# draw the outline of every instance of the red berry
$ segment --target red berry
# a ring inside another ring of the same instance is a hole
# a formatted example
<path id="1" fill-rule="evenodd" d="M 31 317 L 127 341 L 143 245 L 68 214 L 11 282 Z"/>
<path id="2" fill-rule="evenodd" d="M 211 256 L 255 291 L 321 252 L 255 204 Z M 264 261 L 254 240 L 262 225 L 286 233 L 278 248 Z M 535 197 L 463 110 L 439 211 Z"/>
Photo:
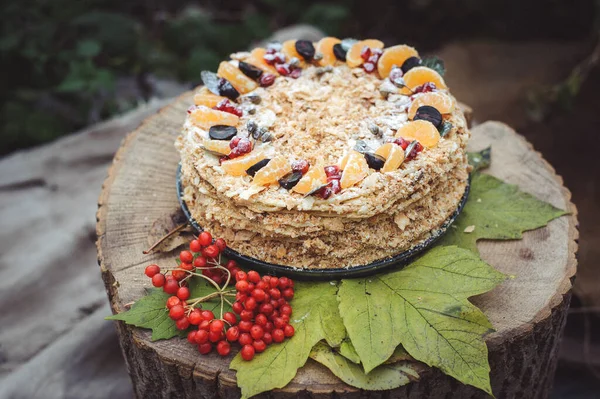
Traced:
<path id="1" fill-rule="evenodd" d="M 371 48 L 367 46 L 364 46 L 361 51 L 360 55 L 363 60 L 365 61 L 369 60 L 368 59 L 371 55 Z"/>
<path id="2" fill-rule="evenodd" d="M 262 275 L 261 281 L 262 281 L 268 284 L 270 281 L 272 277 L 268 275 L 264 275 L 263 277 Z"/>
<path id="3" fill-rule="evenodd" d="M 145 273 L 147 277 L 152 278 L 160 272 L 160 268 L 158 265 L 154 264 L 147 266 L 145 270 Z"/>
<path id="4" fill-rule="evenodd" d="M 265 315 L 267 316 L 271 314 L 274 310 L 273 305 L 269 303 L 264 303 L 260 305 L 259 309 L 260 313 Z"/>
<path id="5" fill-rule="evenodd" d="M 252 150 L 252 143 L 249 139 L 245 138 L 241 138 L 243 139 L 240 139 L 235 148 L 239 154 L 240 155 L 248 153 Z"/>
<path id="6" fill-rule="evenodd" d="M 174 295 L 176 294 L 179 288 L 179 285 L 177 281 L 173 279 L 172 279 L 165 282 L 163 287 L 163 291 L 167 293 L 167 294 Z"/>
<path id="7" fill-rule="evenodd" d="M 224 326 L 224 322 L 221 320 L 213 320 L 210 326 L 209 331 L 212 332 L 219 333 L 223 331 Z"/>
<path id="8" fill-rule="evenodd" d="M 223 276 L 221 275 L 216 274 L 211 277 L 213 281 L 217 284 L 221 284 L 223 281 Z"/>
<path id="9" fill-rule="evenodd" d="M 176 269 L 171 272 L 171 274 L 176 281 L 181 281 L 187 274 L 185 271 L 185 270 L 180 269 Z"/>
<path id="10" fill-rule="evenodd" d="M 422 151 L 424 147 L 418 142 L 417 143 L 413 149 L 411 151 L 406 158 L 407 161 L 413 159 Z"/>
<path id="11" fill-rule="evenodd" d="M 294 290 L 291 288 L 287 288 L 282 292 L 283 298 L 284 298 L 289 301 L 290 300 L 294 297 Z"/>
<path id="12" fill-rule="evenodd" d="M 243 310 L 243 305 L 239 302 L 234 302 L 234 304 L 232 306 L 233 311 L 238 314 L 240 314 Z"/>
<path id="13" fill-rule="evenodd" d="M 191 263 L 181 263 L 178 267 L 184 270 L 191 271 L 195 268 L 194 267 Z"/>
<path id="14" fill-rule="evenodd" d="M 193 330 L 188 333 L 187 338 L 188 342 L 194 344 L 196 343 L 195 338 L 197 331 L 198 330 Z"/>
<path id="15" fill-rule="evenodd" d="M 212 346 L 211 344 L 207 342 L 207 343 L 200 344 L 198 347 L 199 352 L 203 355 L 205 355 L 211 352 L 212 348 Z"/>
<path id="16" fill-rule="evenodd" d="M 240 314 L 240 319 L 244 321 L 251 321 L 254 316 L 254 312 L 250 311 L 252 310 L 246 310 L 245 308 Z"/>
<path id="17" fill-rule="evenodd" d="M 215 242 L 215 244 L 221 252 L 225 250 L 226 248 L 226 243 L 224 239 L 222 238 L 218 238 Z"/>
<path id="18" fill-rule="evenodd" d="M 270 321 L 268 321 L 263 328 L 265 332 L 272 332 L 274 328 L 274 324 Z"/>
<path id="19" fill-rule="evenodd" d="M 238 116 L 239 117 L 243 116 L 243 114 L 242 110 L 233 103 L 227 99 L 225 99 L 221 101 L 215 106 L 212 108 L 223 112 L 227 112 Z"/>
<path id="20" fill-rule="evenodd" d="M 263 328 L 259 325 L 256 325 L 256 324 L 251 327 L 250 332 L 251 337 L 256 340 L 259 339 L 261 339 L 264 334 L 264 332 Z"/>
<path id="21" fill-rule="evenodd" d="M 204 249 L 203 254 L 205 256 L 209 258 L 216 258 L 219 254 L 219 248 L 215 245 L 210 245 Z"/>
<path id="22" fill-rule="evenodd" d="M 257 283 L 256 284 L 256 288 L 259 289 L 263 290 L 263 291 L 268 289 L 269 288 L 269 284 L 263 280 L 262 280 Z"/>
<path id="23" fill-rule="evenodd" d="M 226 312 L 223 316 L 223 318 L 228 324 L 232 326 L 236 324 L 237 323 L 237 319 L 236 315 L 232 312 Z"/>
<path id="24" fill-rule="evenodd" d="M 248 295 L 246 293 L 242 292 L 237 292 L 236 295 L 236 301 L 240 302 L 241 305 L 248 297 Z"/>
<path id="25" fill-rule="evenodd" d="M 274 324 L 277 329 L 283 329 L 287 323 L 280 317 L 275 317 L 273 321 Z"/>
<path id="26" fill-rule="evenodd" d="M 339 193 L 341 190 L 341 184 L 339 179 L 333 179 L 329 187 L 332 193 L 335 194 Z"/>
<path id="27" fill-rule="evenodd" d="M 223 339 L 224 335 L 223 331 L 216 332 L 212 331 L 209 331 L 209 341 L 215 343 Z"/>
<path id="28" fill-rule="evenodd" d="M 192 240 L 189 245 L 190 251 L 197 253 L 201 251 L 201 245 L 199 240 Z"/>
<path id="29" fill-rule="evenodd" d="M 235 287 L 238 292 L 241 293 L 247 292 L 249 285 L 247 281 L 245 280 L 240 280 L 236 283 Z"/>
<path id="30" fill-rule="evenodd" d="M 286 324 L 288 324 L 290 320 L 290 316 L 289 315 L 285 315 L 283 314 L 280 316 Z"/>
<path id="31" fill-rule="evenodd" d="M 434 83 L 430 82 L 427 82 L 422 85 L 417 87 L 413 90 L 413 93 L 424 93 L 433 91 L 437 89 L 436 85 Z"/>
<path id="32" fill-rule="evenodd" d="M 268 281 L 270 288 L 277 288 L 279 283 L 279 279 L 276 277 L 270 277 L 272 278 Z"/>
<path id="33" fill-rule="evenodd" d="M 174 320 L 178 320 L 184 316 L 185 310 L 180 304 L 179 304 L 172 306 L 169 311 L 169 317 Z"/>
<path id="34" fill-rule="evenodd" d="M 240 269 L 238 267 L 237 262 L 233 260 L 229 260 L 226 264 L 226 268 L 233 274 L 235 275 Z M 234 269 L 238 269 L 234 271 Z"/>
<path id="35" fill-rule="evenodd" d="M 251 282 L 255 284 L 259 283 L 261 280 L 259 273 L 255 271 L 252 270 L 248 272 L 248 278 L 249 282 Z"/>
<path id="36" fill-rule="evenodd" d="M 185 317 L 179 318 L 181 319 L 176 320 L 176 328 L 180 330 L 184 330 L 188 328 L 190 325 L 189 320 Z"/>
<path id="37" fill-rule="evenodd" d="M 166 307 L 169 309 L 177 305 L 181 305 L 181 300 L 176 296 L 172 296 L 168 298 L 166 302 Z"/>
<path id="38" fill-rule="evenodd" d="M 189 251 L 185 250 L 180 252 L 179 259 L 180 259 L 182 263 L 191 263 L 193 260 L 193 254 Z"/>
<path id="39" fill-rule="evenodd" d="M 183 301 L 187 300 L 190 296 L 190 292 L 188 287 L 180 287 L 177 292 L 177 297 Z"/>
<path id="40" fill-rule="evenodd" d="M 196 331 L 195 340 L 197 344 L 203 344 L 208 342 L 209 338 L 209 333 L 205 330 L 200 330 L 200 329 Z"/>
<path id="41" fill-rule="evenodd" d="M 164 275 L 159 273 L 157 274 L 155 274 L 152 278 L 152 285 L 155 287 L 161 287 L 164 285 L 166 280 Z"/>
<path id="42" fill-rule="evenodd" d="M 393 143 L 399 145 L 403 150 L 407 150 L 406 149 L 410 143 L 409 141 L 401 137 L 400 137 L 393 140 Z"/>
<path id="43" fill-rule="evenodd" d="M 241 333 L 239 336 L 238 341 L 242 346 L 245 345 L 251 344 L 253 341 L 253 340 L 249 333 L 245 332 L 246 333 Z"/>
<path id="44" fill-rule="evenodd" d="M 270 345 L 273 341 L 273 339 L 271 333 L 267 332 L 265 332 L 263 336 L 262 340 L 266 345 Z"/>
<path id="45" fill-rule="evenodd" d="M 227 330 L 225 335 L 227 340 L 231 342 L 235 342 L 239 339 L 240 335 L 240 333 L 239 328 L 234 326 L 235 327 L 231 327 Z"/>
<path id="46" fill-rule="evenodd" d="M 371 62 L 365 62 L 363 65 L 363 69 L 368 73 L 370 73 L 374 71 L 375 69 L 375 64 Z"/>
<path id="47" fill-rule="evenodd" d="M 200 244 L 200 245 L 204 247 L 210 245 L 212 242 L 212 236 L 209 232 L 205 231 L 204 231 L 199 235 L 198 240 Z"/>
<path id="48" fill-rule="evenodd" d="M 246 281 L 247 279 L 247 275 L 244 271 L 240 271 L 236 273 L 235 276 L 236 281 Z"/>
<path id="49" fill-rule="evenodd" d="M 265 87 L 271 86 L 274 83 L 276 76 L 272 74 L 267 73 L 263 73 L 259 79 L 259 82 L 260 86 Z"/>
<path id="50" fill-rule="evenodd" d="M 250 332 L 251 329 L 253 325 L 254 324 L 250 321 L 243 320 L 238 323 L 239 330 L 242 332 Z"/>
<path id="51" fill-rule="evenodd" d="M 261 289 L 255 288 L 257 289 L 253 290 L 251 294 L 254 299 L 258 302 L 260 302 L 264 301 L 265 297 L 265 291 Z"/>
<path id="52" fill-rule="evenodd" d="M 253 310 L 257 308 L 258 304 L 256 300 L 252 297 L 249 297 L 244 303 L 244 305 L 245 309 L 249 310 Z"/>
<path id="53" fill-rule="evenodd" d="M 302 69 L 298 68 L 292 70 L 289 76 L 294 79 L 296 79 L 300 77 L 302 73 Z"/>
<path id="54" fill-rule="evenodd" d="M 249 283 L 248 288 L 248 292 L 252 292 L 255 288 L 255 284 L 250 282 Z"/>
<path id="55" fill-rule="evenodd" d="M 193 264 L 195 267 L 202 268 L 206 266 L 207 264 L 207 260 L 203 256 L 199 256 L 194 260 Z"/>
<path id="56" fill-rule="evenodd" d="M 287 304 L 280 307 L 280 313 L 283 315 L 291 316 L 292 312 L 292 308 L 291 306 Z"/>
<path id="57" fill-rule="evenodd" d="M 210 325 L 210 321 L 208 320 L 202 320 L 198 326 L 199 331 L 200 330 L 204 330 L 208 332 L 209 330 Z"/>
<path id="58" fill-rule="evenodd" d="M 291 73 L 291 69 L 289 65 L 290 64 L 285 64 L 281 63 L 283 64 L 276 64 L 275 67 L 278 73 L 283 76 L 287 76 Z"/>
<path id="59" fill-rule="evenodd" d="M 278 308 L 279 308 L 280 305 L 279 300 L 271 299 L 270 303 L 273 307 L 274 310 Z"/>
<path id="60" fill-rule="evenodd" d="M 294 335 L 295 331 L 294 327 L 289 324 L 287 324 L 283 329 L 285 337 L 291 337 Z"/>
<path id="61" fill-rule="evenodd" d="M 259 353 L 263 352 L 266 348 L 267 345 L 266 344 L 263 340 L 259 339 L 257 340 L 255 340 L 252 345 L 257 353 Z"/>
<path id="62" fill-rule="evenodd" d="M 201 311 L 198 309 L 193 309 L 188 316 L 188 319 L 192 325 L 199 325 L 202 321 Z"/>
<path id="63" fill-rule="evenodd" d="M 324 167 L 324 171 L 325 171 L 327 177 L 336 176 L 340 176 L 341 179 L 341 172 L 339 166 L 335 165 L 331 165 L 329 166 Z"/>
<path id="64" fill-rule="evenodd" d="M 271 334 L 274 342 L 278 343 L 282 342 L 285 338 L 285 334 L 283 330 L 281 329 L 274 329 Z"/>
<path id="65" fill-rule="evenodd" d="M 255 316 L 255 320 L 254 320 L 257 325 L 262 326 L 264 327 L 268 321 L 268 320 L 265 314 L 260 313 Z"/>
<path id="66" fill-rule="evenodd" d="M 223 340 L 217 343 L 217 352 L 222 356 L 226 356 L 230 354 L 231 348 L 230 344 L 227 341 Z"/>
<path id="67" fill-rule="evenodd" d="M 208 310 L 203 310 L 201 313 L 203 320 L 210 321 L 214 319 L 215 317 L 212 311 Z"/>
<path id="68" fill-rule="evenodd" d="M 271 288 L 268 292 L 271 298 L 275 300 L 278 300 L 280 297 L 281 299 L 281 293 L 279 289 L 275 288 Z"/>
<path id="69" fill-rule="evenodd" d="M 292 162 L 292 171 L 299 171 L 303 174 L 307 173 L 309 169 L 310 165 L 308 161 L 306 160 L 299 160 Z"/>
<path id="70" fill-rule="evenodd" d="M 244 345 L 242 349 L 241 350 L 241 356 L 244 360 L 248 361 L 252 360 L 255 354 L 255 350 L 253 346 L 249 345 Z"/>

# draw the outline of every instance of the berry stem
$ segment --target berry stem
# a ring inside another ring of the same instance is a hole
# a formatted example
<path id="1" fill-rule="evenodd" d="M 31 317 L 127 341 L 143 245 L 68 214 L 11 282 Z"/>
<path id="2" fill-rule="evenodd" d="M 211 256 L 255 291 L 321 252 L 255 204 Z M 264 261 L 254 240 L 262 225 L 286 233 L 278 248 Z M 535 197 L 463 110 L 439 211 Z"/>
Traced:
<path id="1" fill-rule="evenodd" d="M 172 230 L 168 232 L 165 236 L 162 237 L 156 242 L 147 250 L 143 251 L 144 256 L 145 255 L 151 253 L 155 248 L 168 238 L 188 226 L 188 223 L 184 223 L 176 227 Z"/>

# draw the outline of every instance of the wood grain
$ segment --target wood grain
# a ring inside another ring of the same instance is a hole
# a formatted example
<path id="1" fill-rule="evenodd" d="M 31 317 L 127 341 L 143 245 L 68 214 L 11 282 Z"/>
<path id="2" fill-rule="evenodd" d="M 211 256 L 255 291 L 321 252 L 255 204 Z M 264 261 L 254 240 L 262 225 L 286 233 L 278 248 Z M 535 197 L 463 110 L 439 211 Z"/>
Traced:
<path id="1" fill-rule="evenodd" d="M 496 398 L 544 398 L 550 390 L 557 358 L 557 352 L 570 299 L 571 279 L 575 276 L 577 246 L 576 209 L 570 201 L 570 194 L 552 168 L 524 139 L 507 126 L 496 122 L 487 122 L 473 129 L 472 150 L 492 145 L 493 164 L 488 172 L 560 208 L 569 210 L 572 214 L 553 221 L 547 227 L 526 233 L 523 240 L 498 242 L 480 242 L 479 247 L 483 258 L 500 271 L 515 276 L 487 294 L 472 299 L 487 315 L 497 330 L 486 338 L 489 347 L 492 385 Z M 166 265 L 173 261 L 170 255 L 158 254 L 146 256 L 141 254 L 147 245 L 147 236 L 153 222 L 176 207 L 175 176 L 178 157 L 173 145 L 191 100 L 190 93 L 186 93 L 156 115 L 148 119 L 125 139 L 116 155 L 100 197 L 97 215 L 98 259 L 113 312 L 122 312 L 126 303 L 137 300 L 149 283 L 142 273 L 145 265 L 155 262 Z M 221 358 L 217 355 L 201 356 L 183 339 L 151 342 L 149 333 L 117 322 L 117 326 L 124 354 L 137 397 L 187 397 L 228 398 L 239 397 L 234 372 L 228 369 L 230 358 Z M 310 360 L 287 387 L 264 395 L 270 397 L 335 397 L 342 392 L 344 397 L 425 397 L 464 398 L 487 397 L 483 392 L 459 383 L 435 370 L 429 370 L 419 381 L 389 392 L 365 392 L 342 383 L 325 368 Z"/>

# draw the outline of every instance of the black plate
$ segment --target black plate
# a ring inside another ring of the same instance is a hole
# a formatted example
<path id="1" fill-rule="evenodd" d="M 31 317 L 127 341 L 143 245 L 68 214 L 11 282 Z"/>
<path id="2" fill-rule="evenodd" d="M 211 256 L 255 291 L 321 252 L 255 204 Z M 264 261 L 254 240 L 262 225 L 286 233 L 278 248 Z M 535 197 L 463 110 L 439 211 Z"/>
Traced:
<path id="1" fill-rule="evenodd" d="M 304 269 L 264 262 L 254 258 L 243 255 L 233 249 L 227 248 L 224 254 L 229 258 L 234 259 L 242 265 L 255 270 L 270 274 L 279 276 L 283 275 L 304 280 L 338 280 L 344 278 L 355 278 L 375 274 L 391 268 L 399 268 L 404 266 L 417 255 L 433 246 L 443 235 L 461 212 L 467 200 L 470 188 L 470 180 L 466 187 L 465 192 L 456 210 L 433 235 L 426 240 L 412 248 L 395 256 L 376 261 L 369 264 L 340 269 Z M 186 204 L 182 199 L 183 189 L 181 182 L 181 166 L 179 165 L 177 172 L 177 193 L 178 199 L 184 213 L 191 225 L 198 232 L 202 232 L 202 228 L 192 216 Z"/>

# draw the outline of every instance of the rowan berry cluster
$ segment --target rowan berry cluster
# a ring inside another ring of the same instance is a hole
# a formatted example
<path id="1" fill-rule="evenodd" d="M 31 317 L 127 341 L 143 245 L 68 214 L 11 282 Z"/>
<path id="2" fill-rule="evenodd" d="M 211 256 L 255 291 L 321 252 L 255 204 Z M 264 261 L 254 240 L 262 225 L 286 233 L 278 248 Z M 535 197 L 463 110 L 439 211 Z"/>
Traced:
<path id="1" fill-rule="evenodd" d="M 238 341 L 241 346 L 241 355 L 244 360 L 251 360 L 255 354 L 264 351 L 269 344 L 282 342 L 285 338 L 294 336 L 294 328 L 289 323 L 292 309 L 288 301 L 294 297 L 293 281 L 286 277 L 261 276 L 255 271 L 243 272 L 234 260 L 224 261 L 221 256 L 226 247 L 225 241 L 220 238 L 214 240 L 209 232 L 202 232 L 197 239 L 190 242 L 189 250 L 180 251 L 178 267 L 161 273 L 160 266 L 153 264 L 146 267 L 145 274 L 152 279 L 152 284 L 170 295 L 166 303 L 170 318 L 174 320 L 179 330 L 189 330 L 187 338 L 189 342 L 197 346 L 200 354 L 209 354 L 215 346 L 219 355 L 226 356 L 231 352 L 231 344 Z M 203 278 L 216 288 L 213 293 L 199 298 L 190 298 L 189 279 L 195 276 Z M 215 317 L 215 312 L 202 308 L 202 304 L 216 298 L 221 300 L 219 318 Z M 234 312 L 223 312 L 225 303 L 230 303 Z M 226 297 L 235 297 L 235 302 L 231 303 Z M 235 291 L 230 287 L 235 278 Z"/>

